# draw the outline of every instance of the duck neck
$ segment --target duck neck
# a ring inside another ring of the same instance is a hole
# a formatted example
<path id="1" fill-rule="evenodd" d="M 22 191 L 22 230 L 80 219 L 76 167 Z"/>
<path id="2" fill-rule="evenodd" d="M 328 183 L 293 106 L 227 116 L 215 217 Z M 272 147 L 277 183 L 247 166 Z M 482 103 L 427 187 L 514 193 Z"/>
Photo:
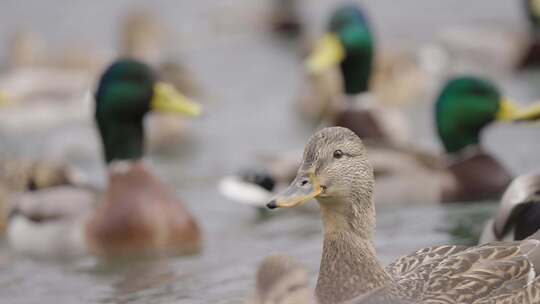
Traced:
<path id="1" fill-rule="evenodd" d="M 373 240 L 373 235 L 375 224 L 375 210 L 370 193 L 369 195 L 358 195 L 353 198 L 354 202 L 346 201 L 321 201 L 321 210 L 324 229 L 324 244 L 319 276 L 316 289 L 317 295 L 321 303 L 334 303 L 344 301 L 378 288 L 387 284 L 390 278 L 377 258 Z"/>
<path id="2" fill-rule="evenodd" d="M 141 159 L 144 154 L 144 137 L 143 122 L 142 121 L 115 123 L 110 122 L 104 123 L 100 123 L 99 127 L 102 139 L 105 159 L 108 165 L 115 161 L 135 161 Z"/>
<path id="3" fill-rule="evenodd" d="M 349 96 L 354 96 L 368 91 L 372 67 L 372 50 L 366 50 L 366 54 L 362 53 L 358 54 L 349 54 L 341 64 L 341 70 L 343 77 L 344 93 Z"/>

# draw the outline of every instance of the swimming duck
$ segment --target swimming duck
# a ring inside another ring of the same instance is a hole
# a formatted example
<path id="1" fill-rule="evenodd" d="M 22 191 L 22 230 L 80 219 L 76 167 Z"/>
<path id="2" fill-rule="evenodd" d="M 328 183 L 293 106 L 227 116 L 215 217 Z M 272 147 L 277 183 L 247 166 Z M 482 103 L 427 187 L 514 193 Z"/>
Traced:
<path id="1" fill-rule="evenodd" d="M 500 205 L 494 218 L 488 221 L 485 226 L 484 230 L 480 239 L 480 243 L 483 243 L 495 241 L 522 240 L 534 234 L 540 227 L 540 174 L 525 174 L 514 179 L 502 197 Z"/>
<path id="2" fill-rule="evenodd" d="M 328 26 L 328 32 L 316 45 L 306 62 L 308 78 L 305 96 L 301 96 L 300 101 L 301 109 L 310 116 L 325 118 L 330 124 L 349 127 L 361 137 L 372 140 L 391 142 L 404 142 L 408 136 L 406 120 L 395 105 L 387 100 L 392 99 L 407 99 L 404 86 L 414 79 L 418 79 L 419 73 L 412 72 L 414 65 L 402 64 L 402 60 L 396 60 L 392 63 L 375 60 L 376 49 L 373 34 L 366 16 L 357 6 L 348 5 L 339 8 L 332 14 Z M 412 84 L 411 91 L 420 91 Z M 385 90 L 385 84 L 390 83 L 389 90 Z M 382 99 L 388 101 L 383 104 Z"/>
<path id="3" fill-rule="evenodd" d="M 90 253 L 100 256 L 155 253 L 189 254 L 197 252 L 201 245 L 201 235 L 198 225 L 187 209 L 177 198 L 173 190 L 152 174 L 142 159 L 144 155 L 144 136 L 143 117 L 152 110 L 174 113 L 199 111 L 199 108 L 178 92 L 169 84 L 158 82 L 153 72 L 147 65 L 134 60 L 123 59 L 115 62 L 102 75 L 95 97 L 96 103 L 95 117 L 103 145 L 104 158 L 107 164 L 109 182 L 106 191 L 101 194 L 77 187 L 59 187 L 22 194 L 16 202 L 7 231 L 9 243 L 14 250 L 30 254 L 49 256 L 74 256 Z"/>
<path id="4" fill-rule="evenodd" d="M 288 304 L 316 304 L 315 295 L 309 285 L 309 277 L 306 268 L 295 259 L 285 255 L 273 255 L 264 259 L 258 269 L 256 277 L 256 290 L 255 295 L 247 302 L 253 304 Z"/>
<path id="5" fill-rule="evenodd" d="M 506 167 L 484 149 L 481 143 L 481 132 L 494 121 L 533 120 L 540 114 L 540 107 L 535 105 L 522 109 L 503 97 L 495 85 L 487 80 L 469 76 L 452 79 L 445 85 L 436 101 L 435 110 L 435 120 L 439 138 L 445 150 L 445 155 L 435 155 L 404 145 L 378 145 L 368 142 L 367 148 L 374 166 L 377 182 L 375 188 L 377 204 L 416 203 L 461 202 L 499 198 L 513 177 Z M 237 181 L 235 188 L 229 186 L 226 191 L 221 192 L 237 202 L 246 182 L 252 187 L 257 185 L 259 181 L 273 179 L 273 184 L 282 184 L 290 182 L 290 174 L 272 174 L 279 169 L 283 172 L 292 172 L 299 167 L 299 161 L 289 163 L 289 168 L 270 168 L 257 179 L 248 180 L 244 178 L 226 179 L 227 185 Z M 260 202 L 259 198 L 252 197 L 255 202 Z"/>
<path id="6" fill-rule="evenodd" d="M 11 196 L 24 191 L 35 191 L 41 189 L 63 185 L 82 185 L 85 183 L 83 175 L 74 168 L 56 161 L 43 159 L 39 160 L 35 160 L 18 158 L 3 158 L 0 162 L 0 232 L 4 231 L 10 207 L 10 200 Z"/>
<path id="7" fill-rule="evenodd" d="M 319 302 L 323 304 L 344 302 L 380 288 L 372 297 L 390 297 L 416 303 L 534 303 L 540 301 L 540 279 L 535 271 L 540 263 L 536 257 L 540 254 L 540 241 L 531 239 L 514 242 L 496 242 L 472 247 L 445 245 L 424 248 L 399 259 L 385 268 L 378 259 L 373 242 L 375 224 L 374 191 L 374 174 L 362 140 L 349 129 L 338 127 L 324 129 L 314 134 L 309 140 L 304 151 L 303 160 L 296 177 L 290 186 L 267 204 L 269 208 L 291 208 L 315 198 L 320 206 L 324 232 L 323 250 L 318 279 L 315 291 Z"/>

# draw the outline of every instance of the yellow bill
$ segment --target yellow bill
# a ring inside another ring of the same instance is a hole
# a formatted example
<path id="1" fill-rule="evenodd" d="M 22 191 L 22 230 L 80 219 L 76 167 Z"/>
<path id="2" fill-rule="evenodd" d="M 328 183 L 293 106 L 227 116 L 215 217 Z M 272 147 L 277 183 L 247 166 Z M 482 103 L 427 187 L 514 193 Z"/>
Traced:
<path id="1" fill-rule="evenodd" d="M 169 113 L 183 114 L 192 117 L 196 117 L 201 115 L 202 111 L 201 105 L 192 101 L 177 90 L 170 84 L 162 82 L 159 82 L 154 85 L 154 96 L 151 102 L 152 109 L 162 112 Z"/>
<path id="2" fill-rule="evenodd" d="M 311 73 L 315 74 L 319 74 L 337 65 L 343 61 L 345 57 L 345 50 L 338 36 L 334 34 L 326 34 L 317 44 L 314 50 L 307 60 L 306 63 L 307 70 Z"/>
<path id="3" fill-rule="evenodd" d="M 513 102 L 507 98 L 503 98 L 500 103 L 500 108 L 497 114 L 496 119 L 500 121 L 529 121 L 536 120 L 540 119 L 540 102 L 529 106 L 523 109 Z"/>
<path id="4" fill-rule="evenodd" d="M 540 120 L 540 102 L 538 102 L 523 109 L 517 114 L 516 115 L 514 119 L 516 121 L 533 121 Z"/>
<path id="5" fill-rule="evenodd" d="M 290 208 L 295 207 L 310 200 L 315 198 L 322 193 L 322 188 L 316 177 L 312 172 L 307 174 L 298 176 L 285 191 L 278 195 L 267 204 L 267 207 L 271 209 L 280 208 Z"/>

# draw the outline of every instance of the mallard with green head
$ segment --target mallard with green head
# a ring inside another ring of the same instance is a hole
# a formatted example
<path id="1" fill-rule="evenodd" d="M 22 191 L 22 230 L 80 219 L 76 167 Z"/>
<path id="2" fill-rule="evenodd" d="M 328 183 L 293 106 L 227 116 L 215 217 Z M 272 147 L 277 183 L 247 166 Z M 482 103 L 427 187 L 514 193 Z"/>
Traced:
<path id="1" fill-rule="evenodd" d="M 480 238 L 480 244 L 493 241 L 501 241 L 522 240 L 529 237 L 537 232 L 540 228 L 540 174 L 536 174 L 528 174 L 522 175 L 514 179 L 503 195 L 499 206 L 494 217 L 486 223 L 482 234 Z M 540 240 L 540 235 L 533 237 Z"/>
<path id="2" fill-rule="evenodd" d="M 374 61 L 376 50 L 374 37 L 369 23 L 366 16 L 357 6 L 349 5 L 338 8 L 332 15 L 328 24 L 327 34 L 319 41 L 306 63 L 309 73 L 316 77 L 337 68 L 341 77 L 341 87 L 335 96 L 329 96 L 330 102 L 325 109 L 331 124 L 348 127 L 362 138 L 379 141 L 390 141 L 401 140 L 406 137 L 403 117 L 400 116 L 396 110 L 390 107 L 381 107 L 369 91 L 374 68 Z"/>
<path id="3" fill-rule="evenodd" d="M 143 117 L 152 110 L 174 113 L 193 111 L 198 108 L 170 85 L 158 81 L 152 70 L 146 65 L 135 60 L 123 59 L 115 62 L 103 73 L 95 96 L 96 106 L 95 117 L 103 145 L 104 158 L 107 165 L 109 181 L 106 191 L 100 195 L 84 189 L 71 187 L 52 188 L 46 191 L 38 191 L 21 195 L 14 209 L 8 228 L 8 238 L 13 249 L 31 254 L 55 254 L 62 255 L 90 253 L 100 256 L 157 253 L 186 254 L 197 252 L 201 246 L 201 232 L 195 220 L 187 209 L 177 197 L 173 189 L 166 185 L 147 168 L 143 160 L 144 152 L 144 134 Z"/>
<path id="4" fill-rule="evenodd" d="M 377 169 L 381 171 L 377 176 L 377 201 L 395 201 L 401 194 L 401 201 L 418 202 L 462 202 L 498 199 L 512 179 L 512 175 L 505 166 L 483 147 L 481 139 L 483 130 L 495 122 L 508 122 L 525 119 L 538 112 L 535 107 L 522 109 L 503 96 L 495 84 L 487 80 L 469 76 L 450 79 L 445 85 L 435 103 L 435 120 L 438 136 L 445 151 L 443 156 L 432 156 L 433 162 L 418 162 L 420 154 L 402 153 L 393 154 L 394 161 L 388 161 L 385 168 L 385 162 L 376 160 L 381 157 L 376 151 L 371 154 Z M 397 188 L 401 191 L 389 191 Z M 413 162 L 412 157 L 418 159 Z"/>
<path id="5" fill-rule="evenodd" d="M 320 206 L 324 235 L 322 255 L 316 290 L 319 303 L 326 304 L 341 303 L 367 294 L 375 304 L 379 300 L 395 299 L 410 303 L 535 303 L 540 301 L 540 275 L 535 271 L 540 265 L 540 240 L 527 240 L 515 242 L 496 242 L 474 247 L 441 245 L 421 249 L 409 255 L 400 258 L 385 268 L 378 259 L 373 240 L 375 228 L 374 172 L 361 139 L 350 130 L 338 126 L 321 130 L 310 138 L 305 148 L 301 165 L 294 180 L 286 190 L 279 194 L 266 205 L 271 209 L 295 207 L 315 198 Z"/>
<path id="6" fill-rule="evenodd" d="M 412 204 L 427 203 L 476 201 L 490 199 L 498 199 L 511 181 L 512 176 L 505 166 L 483 147 L 481 139 L 482 131 L 495 122 L 508 122 L 518 120 L 534 120 L 540 115 L 540 107 L 536 105 L 521 110 L 507 99 L 503 97 L 498 89 L 492 82 L 475 77 L 465 76 L 449 80 L 445 85 L 436 101 L 434 115 L 439 138 L 445 150 L 444 155 L 437 155 L 424 152 L 416 148 L 402 145 L 367 145 L 374 168 L 377 182 L 375 188 L 377 205 L 393 205 L 397 203 L 408 203 Z M 288 166 L 272 167 L 265 171 L 234 179 L 227 179 L 222 185 L 222 192 L 230 199 L 247 201 L 250 196 L 254 202 L 260 202 L 264 196 L 260 194 L 266 190 L 266 197 L 270 196 L 274 186 L 290 182 L 290 173 L 297 169 L 299 162 L 288 161 Z M 253 191 L 256 185 L 260 191 Z M 272 186 L 268 192 L 267 184 Z"/>

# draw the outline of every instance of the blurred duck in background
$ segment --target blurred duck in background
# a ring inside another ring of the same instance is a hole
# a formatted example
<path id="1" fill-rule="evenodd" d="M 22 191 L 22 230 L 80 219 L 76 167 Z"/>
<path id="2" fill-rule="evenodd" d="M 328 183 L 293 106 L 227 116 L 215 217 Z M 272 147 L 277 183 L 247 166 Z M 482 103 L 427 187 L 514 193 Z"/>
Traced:
<path id="1" fill-rule="evenodd" d="M 371 140 L 402 141 L 407 139 L 407 123 L 396 107 L 408 100 L 415 100 L 428 91 L 428 87 L 433 86 L 433 80 L 424 73 L 403 54 L 383 57 L 377 49 L 375 39 L 366 15 L 358 6 L 347 5 L 339 8 L 332 14 L 328 24 L 328 32 L 315 46 L 307 60 L 307 79 L 304 90 L 299 100 L 300 110 L 308 117 L 327 120 L 332 124 L 349 127 L 362 138 Z"/>
<path id="2" fill-rule="evenodd" d="M 306 268 L 296 260 L 291 257 L 283 255 L 273 255 L 264 259 L 258 269 L 256 277 L 256 287 L 255 294 L 246 302 L 249 304 L 273 304 L 277 303 L 284 304 L 316 304 L 317 302 L 313 291 L 309 285 L 309 277 Z"/>
<path id="3" fill-rule="evenodd" d="M 57 127 L 72 122 L 91 122 L 93 103 L 90 91 L 94 86 L 94 80 L 105 67 L 108 56 L 99 56 L 99 50 L 88 52 L 72 52 L 68 47 L 67 52 L 57 59 L 39 56 L 39 39 L 31 32 L 19 32 L 12 41 L 9 60 L 11 67 L 0 79 L 0 101 L 6 105 L 0 112 L 0 133 L 8 134 L 18 134 Z M 156 68 L 160 79 L 173 84 L 176 88 L 190 96 L 199 94 L 200 90 L 187 68 L 177 61 L 163 59 L 166 46 L 163 41 L 167 39 L 165 28 L 148 12 L 138 11 L 127 15 L 121 27 L 119 35 L 120 41 L 119 53 L 124 57 L 136 59 L 147 63 Z M 147 147 L 153 151 L 172 147 L 188 137 L 190 132 L 186 120 L 171 115 L 151 114 L 146 121 L 148 133 Z M 78 151 L 90 150 L 82 143 L 69 143 L 68 151 L 74 147 Z M 98 54 L 85 58 L 82 54 Z"/>
<path id="4" fill-rule="evenodd" d="M 540 229 L 540 174 L 529 174 L 520 176 L 514 179 L 502 197 L 499 207 L 493 219 L 489 220 L 486 224 L 480 240 L 480 244 L 495 241 L 503 241 L 522 240 L 531 236 Z"/>
<path id="5" fill-rule="evenodd" d="M 535 105 L 522 109 L 502 96 L 497 87 L 489 81 L 480 78 L 464 76 L 448 81 L 442 90 L 435 104 L 435 118 L 437 131 L 446 153 L 442 155 L 435 155 L 404 145 L 367 145 L 373 165 L 377 182 L 375 187 L 376 203 L 380 205 L 410 204 L 415 203 L 463 202 L 493 199 L 498 199 L 511 181 L 512 176 L 505 166 L 484 149 L 481 142 L 481 132 L 495 121 L 506 122 L 525 120 L 532 120 L 540 114 L 540 107 Z M 290 182 L 299 165 L 298 154 L 296 160 L 273 162 L 274 166 L 262 171 L 255 171 L 236 177 L 225 177 L 220 184 L 220 191 L 233 201 L 244 203 L 251 200 L 252 204 L 260 207 L 263 203 L 262 199 L 272 196 L 272 190 Z"/>
<path id="6" fill-rule="evenodd" d="M 143 160 L 144 152 L 144 134 L 143 117 L 151 110 L 178 113 L 187 112 L 191 114 L 200 111 L 199 107 L 177 92 L 172 85 L 158 82 L 149 66 L 135 60 L 118 60 L 103 73 L 96 94 L 96 110 L 95 117 L 102 140 L 104 155 L 108 168 L 109 182 L 107 190 L 100 194 L 84 188 L 69 186 L 57 187 L 21 194 L 14 203 L 7 229 L 8 242 L 13 250 L 31 255 L 53 257 L 77 256 L 90 253 L 100 256 L 157 253 L 188 254 L 198 252 L 201 246 L 201 234 L 197 223 L 183 204 L 177 199 L 173 190 L 164 184 L 147 169 Z"/>
<path id="7" fill-rule="evenodd" d="M 32 131 L 64 124 L 68 122 L 85 119 L 91 103 L 88 92 L 97 71 L 103 68 L 107 58 L 97 50 L 90 52 L 84 51 L 71 47 L 56 51 L 54 56 L 51 56 L 44 51 L 43 42 L 37 34 L 29 31 L 22 30 L 15 33 L 8 43 L 9 46 L 7 60 L 4 71 L 0 77 L 0 89 L 3 93 L 3 102 L 5 106 L 0 112 L 0 133 L 14 134 L 26 131 Z M 63 115 L 58 115 L 59 111 Z"/>
<path id="8" fill-rule="evenodd" d="M 85 182 L 84 176 L 75 169 L 64 164 L 49 160 L 34 160 L 18 158 L 3 158 L 0 162 L 0 232 L 3 232 L 7 223 L 9 211 L 12 209 L 11 203 L 14 195 L 18 193 L 29 191 L 35 191 L 46 188 L 64 185 L 83 185 Z"/>

